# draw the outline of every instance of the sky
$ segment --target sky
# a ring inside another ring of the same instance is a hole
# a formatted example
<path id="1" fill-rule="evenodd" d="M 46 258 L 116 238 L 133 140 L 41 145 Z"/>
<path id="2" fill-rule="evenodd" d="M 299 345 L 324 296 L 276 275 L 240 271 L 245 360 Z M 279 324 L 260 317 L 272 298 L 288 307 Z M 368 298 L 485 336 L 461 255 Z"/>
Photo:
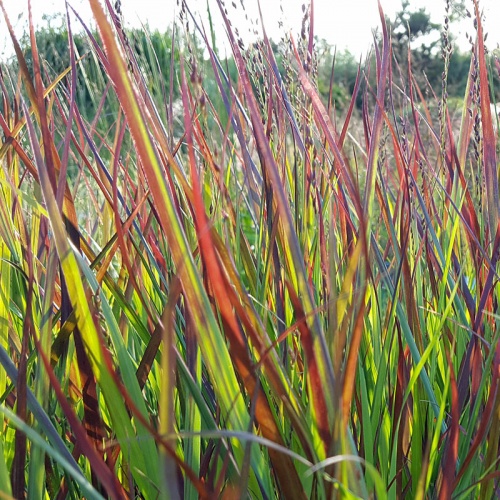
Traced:
<path id="1" fill-rule="evenodd" d="M 317 36 L 325 39 L 340 50 L 348 49 L 358 57 L 365 55 L 370 49 L 373 39 L 373 29 L 381 29 L 377 0 L 315 0 L 314 31 Z M 179 11 L 176 0 L 121 0 L 125 26 L 138 26 L 147 22 L 151 28 L 162 31 L 172 23 Z M 264 23 L 268 35 L 275 39 L 280 39 L 279 21 L 283 21 L 283 27 L 296 35 L 300 32 L 302 16 L 302 4 L 308 0 L 262 0 Z M 241 4 L 243 1 L 249 20 L 258 18 L 257 0 L 226 0 L 226 5 L 231 19 L 245 41 L 251 41 L 250 23 L 246 21 Z M 500 0 L 480 0 L 480 7 L 485 13 L 485 32 L 488 32 L 487 45 L 491 50 L 500 45 L 500 30 L 494 28 L 500 18 Z M 27 25 L 28 0 L 3 0 L 3 4 L 18 36 Z M 64 11 L 64 0 L 31 0 L 35 24 L 41 25 L 44 13 L 49 15 Z M 412 11 L 423 6 L 431 15 L 431 20 L 437 23 L 443 24 L 445 12 L 445 0 L 410 0 Z M 472 19 L 467 18 L 460 22 L 452 25 L 452 32 L 458 39 L 460 47 L 464 50 L 468 50 L 465 33 L 474 34 Z M 0 55 L 6 56 L 11 53 L 11 44 L 6 38 L 6 24 L 2 16 L 0 23 Z M 397 11 L 401 9 L 401 0 L 380 0 L 385 14 L 392 19 Z M 88 1 L 70 0 L 70 4 L 78 11 L 84 20 L 91 20 L 91 13 Z M 199 11 L 203 21 L 207 24 L 206 8 L 207 0 L 186 0 L 192 11 Z M 216 28 L 223 29 L 214 0 L 209 0 L 214 18 Z M 466 7 L 473 13 L 473 0 L 466 0 Z M 281 12 L 281 5 L 286 5 L 285 14 Z"/>

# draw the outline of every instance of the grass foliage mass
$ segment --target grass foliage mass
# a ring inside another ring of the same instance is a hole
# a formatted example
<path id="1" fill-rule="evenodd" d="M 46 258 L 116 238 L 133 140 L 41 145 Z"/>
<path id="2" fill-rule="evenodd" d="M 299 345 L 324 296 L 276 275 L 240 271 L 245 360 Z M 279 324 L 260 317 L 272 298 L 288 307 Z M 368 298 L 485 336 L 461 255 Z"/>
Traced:
<path id="1" fill-rule="evenodd" d="M 500 64 L 486 49 L 478 0 L 469 5 L 475 28 L 466 90 L 460 99 L 449 100 L 447 84 L 452 48 L 447 20 L 442 35 L 442 87 L 430 88 L 421 67 L 415 75 L 411 50 L 395 59 L 388 24 L 380 6 L 380 34 L 371 53 L 359 68 L 352 92 L 336 101 L 334 57 L 329 86 L 318 87 L 319 54 L 314 35 L 313 2 L 304 9 L 303 33 L 274 44 L 261 27 L 259 41 L 247 46 L 230 20 L 234 8 L 220 0 L 210 3 L 212 16 L 222 16 L 233 58 L 220 59 L 221 34 L 200 25 L 185 2 L 167 43 L 156 33 L 132 39 L 123 28 L 119 5 L 90 0 L 95 30 L 68 7 L 66 44 L 60 70 L 46 64 L 30 21 L 29 57 L 10 29 L 17 63 L 2 68 L 0 114 L 2 134 L 0 181 L 0 492 L 1 498 L 174 498 L 379 498 L 495 498 L 499 496 L 500 396 L 500 322 L 498 276 L 500 237 L 496 112 L 491 106 Z M 85 44 L 74 42 L 76 25 L 84 30 Z"/>

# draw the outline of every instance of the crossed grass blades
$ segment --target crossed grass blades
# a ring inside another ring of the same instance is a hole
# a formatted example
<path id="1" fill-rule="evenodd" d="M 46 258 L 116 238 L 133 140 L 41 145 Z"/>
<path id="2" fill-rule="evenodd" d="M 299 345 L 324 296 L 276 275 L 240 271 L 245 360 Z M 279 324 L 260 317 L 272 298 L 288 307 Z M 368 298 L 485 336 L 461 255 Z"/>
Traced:
<path id="1" fill-rule="evenodd" d="M 180 6 L 182 32 L 174 28 L 169 81 L 162 79 L 158 55 L 151 46 L 147 72 L 123 28 L 119 7 L 90 0 L 96 32 L 67 6 L 69 56 L 66 72 L 54 76 L 39 55 L 32 18 L 29 23 L 32 59 L 30 68 L 1 5 L 16 54 L 18 73 L 3 67 L 0 125 L 3 131 L 0 178 L 0 392 L 1 396 L 0 487 L 4 498 L 395 498 L 490 498 L 498 496 L 500 425 L 497 268 L 500 242 L 496 140 L 490 108 L 490 78 L 500 65 L 486 53 L 479 5 L 473 1 L 476 36 L 472 43 L 469 82 L 458 123 L 448 109 L 446 74 L 451 49 L 447 22 L 443 34 L 444 75 L 442 89 L 419 89 L 410 66 L 397 68 L 391 57 L 390 35 L 380 6 L 381 37 L 362 66 L 349 105 L 343 110 L 332 106 L 333 69 L 328 103 L 321 100 L 316 85 L 318 61 L 314 48 L 314 4 L 305 7 L 302 34 L 282 39 L 279 55 L 262 28 L 259 41 L 247 47 L 229 18 L 241 5 L 213 4 L 222 15 L 237 72 L 232 78 L 217 50 L 218 34 L 204 31 L 185 3 Z M 72 33 L 75 16 L 89 37 L 89 53 L 76 54 Z M 76 100 L 82 85 L 88 86 L 90 109 Z M 205 45 L 205 57 L 193 49 L 196 39 Z M 361 111 L 354 105 L 359 94 L 363 96 Z"/>

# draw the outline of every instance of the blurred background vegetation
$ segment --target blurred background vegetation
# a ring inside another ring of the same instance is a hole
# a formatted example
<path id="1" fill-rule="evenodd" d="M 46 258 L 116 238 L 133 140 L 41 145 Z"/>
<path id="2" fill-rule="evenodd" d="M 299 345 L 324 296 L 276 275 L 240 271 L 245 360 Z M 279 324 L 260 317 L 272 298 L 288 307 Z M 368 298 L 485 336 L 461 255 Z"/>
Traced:
<path id="1" fill-rule="evenodd" d="M 469 52 L 459 50 L 450 31 L 444 30 L 444 26 L 431 20 L 430 14 L 423 8 L 414 9 L 408 0 L 403 0 L 400 10 L 388 24 L 391 31 L 393 58 L 403 75 L 407 74 L 408 47 L 411 47 L 412 72 L 420 88 L 428 93 L 427 97 L 432 97 L 432 89 L 440 89 L 444 65 L 442 49 L 444 43 L 443 34 L 447 31 L 453 50 L 447 75 L 447 90 L 449 97 L 462 99 L 466 88 L 471 56 Z M 179 47 L 188 42 L 198 63 L 203 60 L 207 68 L 196 68 L 201 75 L 211 72 L 209 58 L 203 58 L 204 44 L 195 38 L 180 41 L 179 46 L 172 43 L 175 36 L 182 39 L 185 35 L 170 28 L 163 32 L 134 28 L 127 31 L 127 37 L 144 71 L 143 76 L 150 91 L 158 102 L 166 102 L 165 96 L 169 91 L 172 46 L 176 47 L 174 54 L 174 79 L 179 77 Z M 368 67 L 373 64 L 369 56 L 364 62 L 347 50 L 338 52 L 325 39 L 315 38 L 318 68 L 316 73 L 318 90 L 325 101 L 330 98 L 336 109 L 342 111 L 347 107 L 354 89 L 358 68 L 364 65 Z M 105 77 L 99 70 L 97 58 L 92 53 L 87 35 L 81 32 L 73 34 L 77 55 L 81 57 L 78 87 L 77 103 L 89 118 L 95 115 L 103 89 L 106 85 Z M 66 70 L 69 59 L 68 36 L 63 15 L 47 18 L 47 24 L 37 31 L 38 48 L 47 72 L 47 82 Z M 222 112 L 224 108 L 219 91 L 214 81 L 212 86 L 204 85 L 209 99 Z M 451 23 L 467 14 L 464 1 L 453 3 L 453 12 L 445 22 Z M 272 41 L 276 59 L 283 72 L 283 53 L 286 49 L 283 41 Z M 235 83 L 237 72 L 233 58 L 222 59 L 227 73 Z M 29 65 L 31 61 L 31 50 L 29 38 L 26 34 L 21 43 Z M 177 80 L 172 87 L 173 97 L 179 99 L 179 86 Z M 13 58 L 7 63 L 17 75 L 17 60 Z M 492 100 L 500 100 L 500 86 L 494 85 L 496 93 Z M 361 110 L 362 90 L 356 101 L 357 107 Z M 330 93 L 330 82 L 333 81 L 331 98 Z M 498 71 L 493 73 L 498 82 Z M 158 82 L 165 82 L 165 86 L 159 85 Z"/>

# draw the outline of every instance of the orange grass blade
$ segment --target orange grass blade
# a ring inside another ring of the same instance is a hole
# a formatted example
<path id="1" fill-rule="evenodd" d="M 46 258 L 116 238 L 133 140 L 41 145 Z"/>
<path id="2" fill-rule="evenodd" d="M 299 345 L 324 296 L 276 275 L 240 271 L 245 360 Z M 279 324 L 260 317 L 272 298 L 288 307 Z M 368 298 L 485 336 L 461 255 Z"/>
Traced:
<path id="1" fill-rule="evenodd" d="M 300 298 L 302 310 L 307 323 L 307 331 L 311 333 L 307 340 L 310 344 L 312 355 L 308 361 L 315 366 L 323 382 L 328 388 L 322 388 L 314 384 L 308 385 L 314 410 L 314 418 L 323 421 L 321 425 L 323 445 L 325 452 L 329 445 L 329 438 L 327 438 L 338 406 L 330 389 L 335 383 L 332 364 L 329 356 L 323 331 L 318 319 L 302 253 L 287 199 L 284 190 L 282 180 L 263 127 L 257 104 L 241 52 L 232 32 L 231 27 L 222 3 L 218 1 L 219 6 L 226 28 L 229 37 L 248 107 L 260 161 L 272 188 L 276 211 L 283 234 L 284 246 L 287 250 L 287 264 L 295 293 Z M 328 425 L 322 425 L 326 419 Z"/>
<path id="2" fill-rule="evenodd" d="M 207 363 L 207 367 L 213 380 L 217 381 L 216 388 L 225 417 L 236 429 L 244 429 L 248 427 L 249 417 L 232 365 L 225 341 L 218 326 L 198 272 L 174 201 L 175 196 L 166 180 L 166 176 L 159 161 L 159 153 L 153 144 L 146 120 L 146 110 L 128 75 L 126 62 L 114 36 L 111 26 L 98 0 L 89 0 L 109 61 L 108 71 L 126 118 L 139 159 L 147 179 L 155 204 L 161 226 L 167 238 L 178 275 L 181 281 L 185 298 L 196 327 L 200 347 Z M 164 154 L 172 168 L 177 169 L 177 164 L 166 144 L 163 144 L 162 154 Z M 264 477 L 263 465 L 254 454 L 252 466 L 255 472 Z M 225 368 L 225 377 L 218 377 L 218 367 L 222 364 Z M 236 453 L 242 455 L 243 449 L 236 446 Z M 185 194 L 190 196 L 190 189 Z"/>
<path id="3" fill-rule="evenodd" d="M 283 447 L 284 443 L 264 393 L 260 388 L 239 326 L 226 287 L 209 229 L 210 224 L 205 211 L 194 152 L 191 116 L 189 110 L 188 92 L 183 64 L 181 62 L 182 92 L 184 111 L 184 116 L 192 185 L 193 189 L 195 222 L 198 235 L 201 256 L 208 274 L 231 347 L 234 362 L 251 398 L 255 401 L 255 414 L 262 433 L 264 437 Z M 286 497 L 296 496 L 305 498 L 305 494 L 293 463 L 289 457 L 269 449 L 269 453 L 281 488 Z"/>

